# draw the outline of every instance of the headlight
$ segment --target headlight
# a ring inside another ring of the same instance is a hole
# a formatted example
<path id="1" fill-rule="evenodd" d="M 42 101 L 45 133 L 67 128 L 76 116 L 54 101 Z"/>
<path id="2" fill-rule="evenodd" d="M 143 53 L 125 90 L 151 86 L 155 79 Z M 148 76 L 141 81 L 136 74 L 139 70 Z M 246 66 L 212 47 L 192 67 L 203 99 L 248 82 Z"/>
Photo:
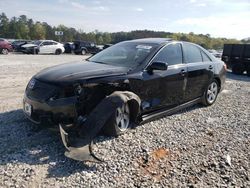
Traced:
<path id="1" fill-rule="evenodd" d="M 28 88 L 32 90 L 35 86 L 36 82 L 35 79 L 32 78 L 29 82 L 28 84 Z"/>

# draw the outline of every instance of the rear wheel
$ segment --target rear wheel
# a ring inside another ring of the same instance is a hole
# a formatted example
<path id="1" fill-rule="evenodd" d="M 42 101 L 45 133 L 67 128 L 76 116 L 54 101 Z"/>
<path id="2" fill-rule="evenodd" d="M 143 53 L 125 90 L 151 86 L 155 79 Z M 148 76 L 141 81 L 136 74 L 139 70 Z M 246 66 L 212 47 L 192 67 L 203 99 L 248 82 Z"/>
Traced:
<path id="1" fill-rule="evenodd" d="M 8 49 L 2 49 L 2 52 L 1 53 L 5 55 L 7 55 L 9 53 Z"/>
<path id="2" fill-rule="evenodd" d="M 55 52 L 56 55 L 60 55 L 62 52 L 62 50 L 61 49 L 57 49 Z"/>
<path id="3" fill-rule="evenodd" d="M 240 75 L 244 73 L 245 69 L 244 65 L 240 63 L 236 64 L 233 64 L 232 67 L 232 72 L 235 74 Z"/>
<path id="4" fill-rule="evenodd" d="M 219 90 L 219 86 L 217 81 L 215 80 L 213 80 L 209 85 L 206 90 L 204 94 L 203 99 L 202 101 L 203 105 L 208 106 L 212 105 L 216 100 L 218 95 Z"/>
<path id="5" fill-rule="evenodd" d="M 103 130 L 104 134 L 110 136 L 116 136 L 120 135 L 124 133 L 129 129 L 131 125 L 130 118 L 130 111 L 128 103 L 123 103 L 121 106 L 116 109 L 114 113 L 109 120 L 105 126 Z"/>

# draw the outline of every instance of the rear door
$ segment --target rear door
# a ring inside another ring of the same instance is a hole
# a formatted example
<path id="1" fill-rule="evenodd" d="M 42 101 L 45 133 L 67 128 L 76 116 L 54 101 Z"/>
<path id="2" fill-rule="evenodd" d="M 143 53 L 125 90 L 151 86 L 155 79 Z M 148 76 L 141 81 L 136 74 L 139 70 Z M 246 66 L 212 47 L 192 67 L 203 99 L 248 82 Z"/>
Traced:
<path id="1" fill-rule="evenodd" d="M 214 64 L 208 55 L 199 47 L 193 44 L 184 42 L 183 44 L 184 56 L 185 61 L 187 65 L 187 73 L 188 71 L 187 81 L 186 92 L 185 91 L 184 103 L 202 96 L 205 90 L 209 83 L 213 78 L 214 73 Z"/>
<path id="2" fill-rule="evenodd" d="M 48 53 L 53 53 L 53 55 L 58 47 L 58 43 L 54 42 L 50 41 L 52 42 L 49 42 L 48 49 Z"/>

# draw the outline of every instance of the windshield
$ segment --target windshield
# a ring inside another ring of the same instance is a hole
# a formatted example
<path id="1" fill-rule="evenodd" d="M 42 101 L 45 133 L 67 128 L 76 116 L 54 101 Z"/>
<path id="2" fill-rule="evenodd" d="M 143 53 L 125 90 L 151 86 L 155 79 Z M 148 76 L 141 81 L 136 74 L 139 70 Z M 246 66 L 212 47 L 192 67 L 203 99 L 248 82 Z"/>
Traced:
<path id="1" fill-rule="evenodd" d="M 108 64 L 116 66 L 130 67 L 132 68 L 137 66 L 143 63 L 146 58 L 147 58 L 149 54 L 153 52 L 157 46 L 157 44 L 152 44 L 133 42 L 124 42 L 117 44 L 106 49 L 102 51 L 87 60 L 92 61 L 98 63 Z"/>

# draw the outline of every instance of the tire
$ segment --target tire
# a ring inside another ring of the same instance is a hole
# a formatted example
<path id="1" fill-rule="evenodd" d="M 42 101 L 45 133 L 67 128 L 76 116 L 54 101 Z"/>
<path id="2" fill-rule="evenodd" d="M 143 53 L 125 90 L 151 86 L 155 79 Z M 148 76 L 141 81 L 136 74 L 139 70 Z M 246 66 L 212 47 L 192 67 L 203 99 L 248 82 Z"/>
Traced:
<path id="1" fill-rule="evenodd" d="M 60 55 L 62 52 L 62 50 L 61 49 L 57 49 L 55 52 L 56 55 Z"/>
<path id="2" fill-rule="evenodd" d="M 1 52 L 3 55 L 7 55 L 9 53 L 8 49 L 3 48 Z"/>
<path id="3" fill-rule="evenodd" d="M 216 101 L 219 91 L 219 85 L 217 81 L 215 80 L 213 80 L 208 86 L 206 89 L 206 91 L 204 93 L 202 100 L 202 104 L 205 106 L 209 106 L 213 104 L 214 104 L 215 100 Z"/>
<path id="4" fill-rule="evenodd" d="M 82 55 L 86 55 L 87 53 L 85 49 L 82 49 L 81 54 Z"/>
<path id="5" fill-rule="evenodd" d="M 241 75 L 244 73 L 245 69 L 244 65 L 240 63 L 238 64 L 233 64 L 232 67 L 232 71 L 234 74 Z"/>
<path id="6" fill-rule="evenodd" d="M 128 131 L 128 130 L 131 126 L 130 115 L 130 111 L 128 103 L 124 103 L 119 107 L 118 107 L 112 115 L 111 117 L 106 124 L 103 129 L 103 133 L 108 136 L 118 136 Z"/>

